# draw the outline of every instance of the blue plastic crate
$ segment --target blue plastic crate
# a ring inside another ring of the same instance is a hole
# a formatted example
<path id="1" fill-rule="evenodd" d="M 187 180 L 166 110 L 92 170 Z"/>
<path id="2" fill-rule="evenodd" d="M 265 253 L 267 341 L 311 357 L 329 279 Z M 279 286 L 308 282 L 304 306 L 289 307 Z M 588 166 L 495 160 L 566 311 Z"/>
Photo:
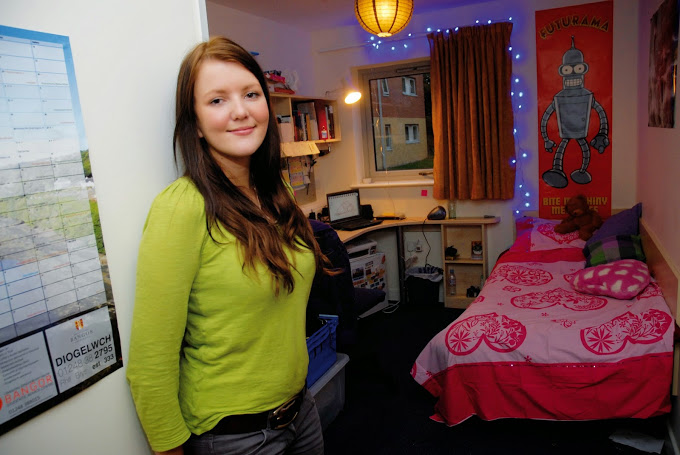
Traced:
<path id="1" fill-rule="evenodd" d="M 336 332 L 338 324 L 338 316 L 332 315 L 319 315 L 319 318 L 326 322 L 323 326 L 307 339 L 307 344 L 309 356 L 309 363 L 307 379 L 307 386 L 310 387 L 335 363 L 337 358 L 336 347 Z"/>

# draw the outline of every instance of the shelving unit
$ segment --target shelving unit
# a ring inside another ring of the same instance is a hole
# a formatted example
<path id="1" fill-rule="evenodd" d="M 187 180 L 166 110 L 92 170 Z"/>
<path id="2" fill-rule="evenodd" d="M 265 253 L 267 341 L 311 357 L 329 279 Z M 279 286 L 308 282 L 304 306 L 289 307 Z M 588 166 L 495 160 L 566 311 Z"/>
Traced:
<path id="1" fill-rule="evenodd" d="M 433 220 L 424 220 L 420 218 L 408 218 L 400 220 L 386 220 L 380 224 L 353 231 L 338 231 L 339 239 L 344 243 L 360 238 L 367 233 L 389 229 L 396 231 L 397 257 L 405 258 L 404 233 L 415 228 L 421 233 L 425 228 L 430 232 L 440 230 L 441 240 L 441 255 L 443 259 L 444 283 L 444 302 L 446 307 L 455 308 L 465 308 L 475 299 L 466 297 L 466 289 L 471 286 L 481 286 L 482 282 L 488 276 L 487 243 L 487 228 L 500 222 L 500 217 L 460 217 L 455 219 Z M 400 299 L 406 302 L 405 271 L 405 263 L 401 258 L 398 262 L 399 274 Z M 449 267 L 454 267 L 457 280 L 456 295 L 449 294 L 446 276 Z M 473 240 L 482 242 L 482 259 L 471 259 L 471 244 Z M 454 245 L 458 250 L 459 255 L 455 258 L 446 258 L 445 253 L 446 247 Z"/>
<path id="2" fill-rule="evenodd" d="M 443 269 L 444 273 L 444 302 L 446 307 L 453 308 L 466 308 L 475 298 L 466 296 L 467 289 L 471 286 L 481 287 L 488 274 L 487 243 L 487 226 L 501 222 L 499 217 L 491 218 L 460 218 L 442 221 L 441 224 Z M 472 258 L 472 241 L 481 242 L 482 250 L 481 259 Z M 448 274 L 452 267 L 456 277 L 456 291 L 452 294 L 448 282 Z M 459 254 L 455 257 L 447 257 L 445 251 L 448 246 L 454 246 Z"/>
<path id="3" fill-rule="evenodd" d="M 294 130 L 295 122 L 295 114 L 300 106 L 308 103 L 312 103 L 317 107 L 329 107 L 333 119 L 327 119 L 327 139 L 321 139 L 320 125 L 317 119 L 317 130 L 319 138 L 312 141 L 319 144 L 338 142 L 341 138 L 340 129 L 340 124 L 338 116 L 338 105 L 336 100 L 323 98 L 308 97 L 304 96 L 279 93 L 270 93 L 272 105 L 276 116 L 289 117 Z M 282 141 L 285 142 L 292 136 L 287 137 L 282 133 Z M 282 124 L 279 124 L 280 130 Z M 299 136 L 297 141 L 300 141 Z"/>
<path id="4" fill-rule="evenodd" d="M 295 191 L 296 202 L 301 205 L 312 203 L 316 201 L 316 184 L 314 180 L 311 155 L 327 152 L 330 148 L 330 144 L 323 148 L 323 144 L 328 144 L 340 141 L 340 125 L 337 108 L 337 102 L 332 99 L 310 97 L 276 92 L 269 92 L 273 111 L 277 117 L 282 147 L 283 166 L 287 172 L 291 168 L 291 183 Z M 309 180 L 303 185 L 293 185 L 293 175 L 300 179 L 300 169 L 309 174 L 303 177 Z M 280 122 L 283 118 L 288 122 Z"/>

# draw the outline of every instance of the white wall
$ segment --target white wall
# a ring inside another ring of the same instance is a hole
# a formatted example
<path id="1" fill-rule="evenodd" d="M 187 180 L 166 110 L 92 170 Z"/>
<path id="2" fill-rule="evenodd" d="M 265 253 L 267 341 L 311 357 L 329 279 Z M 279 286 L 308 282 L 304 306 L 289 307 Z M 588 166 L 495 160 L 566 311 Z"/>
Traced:
<path id="1" fill-rule="evenodd" d="M 172 132 L 174 125 L 174 91 L 179 64 L 185 52 L 207 34 L 200 16 L 206 11 L 202 0 L 123 0 L 112 2 L 81 0 L 1 0 L 0 19 L 2 25 L 67 36 L 70 40 L 96 188 L 114 296 L 124 360 L 126 364 L 134 293 L 134 284 L 137 249 L 143 224 L 152 198 L 176 176 L 172 156 Z M 0 452 L 4 454 L 29 454 L 48 453 L 132 455 L 150 453 L 135 412 L 122 368 L 84 391 L 0 437 Z"/>

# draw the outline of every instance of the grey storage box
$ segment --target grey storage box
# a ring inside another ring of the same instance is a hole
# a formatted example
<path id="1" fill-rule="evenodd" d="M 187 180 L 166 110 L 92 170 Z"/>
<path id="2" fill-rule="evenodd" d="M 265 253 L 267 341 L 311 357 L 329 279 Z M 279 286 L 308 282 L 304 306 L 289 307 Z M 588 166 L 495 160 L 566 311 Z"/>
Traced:
<path id="1" fill-rule="evenodd" d="M 349 356 L 342 353 L 337 353 L 337 360 L 309 389 L 315 399 L 321 422 L 322 428 L 324 432 L 344 407 L 345 397 L 345 366 L 349 360 Z"/>

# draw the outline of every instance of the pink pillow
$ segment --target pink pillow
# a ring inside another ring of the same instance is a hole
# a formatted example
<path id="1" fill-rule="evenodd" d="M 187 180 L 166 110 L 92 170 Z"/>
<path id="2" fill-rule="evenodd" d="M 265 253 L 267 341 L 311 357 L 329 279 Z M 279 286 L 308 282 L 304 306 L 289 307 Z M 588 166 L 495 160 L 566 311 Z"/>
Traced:
<path id="1" fill-rule="evenodd" d="M 623 300 L 632 299 L 646 288 L 650 281 L 650 274 L 646 263 L 633 259 L 624 259 L 609 263 L 583 269 L 574 274 L 571 281 L 572 287 L 577 291 L 588 294 L 612 297 Z"/>
<path id="2" fill-rule="evenodd" d="M 565 234 L 559 234 L 554 231 L 555 226 L 559 224 L 561 220 L 553 220 L 530 217 L 524 217 L 516 220 L 517 239 L 511 247 L 509 251 L 539 251 L 556 249 L 561 248 L 576 248 L 581 249 L 586 245 L 585 241 L 580 239 L 578 231 Z"/>

